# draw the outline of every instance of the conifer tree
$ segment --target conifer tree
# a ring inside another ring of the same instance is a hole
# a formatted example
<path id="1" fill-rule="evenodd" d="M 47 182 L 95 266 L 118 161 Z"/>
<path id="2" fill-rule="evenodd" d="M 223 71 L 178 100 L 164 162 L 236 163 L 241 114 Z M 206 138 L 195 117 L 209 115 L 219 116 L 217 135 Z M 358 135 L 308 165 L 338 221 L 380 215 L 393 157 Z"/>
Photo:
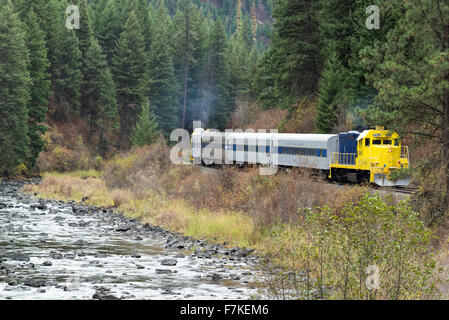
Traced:
<path id="1" fill-rule="evenodd" d="M 38 16 L 35 13 L 33 7 L 30 7 L 26 22 L 26 41 L 29 52 L 30 61 L 28 69 L 29 69 L 31 80 L 30 92 L 31 98 L 28 107 L 28 114 L 29 118 L 28 125 L 29 127 L 28 134 L 30 142 L 30 153 L 28 161 L 34 167 L 37 157 L 45 145 L 40 135 L 46 132 L 46 127 L 42 124 L 46 119 L 46 113 L 48 109 L 48 103 L 50 95 L 50 76 L 47 70 L 50 64 L 47 57 L 47 50 L 45 40 L 45 33 L 40 29 Z"/>
<path id="2" fill-rule="evenodd" d="M 141 113 L 140 113 L 138 121 L 133 131 L 131 136 L 131 140 L 134 146 L 142 146 L 150 144 L 154 142 L 156 137 L 158 134 L 158 124 L 155 116 L 153 112 L 150 107 L 148 100 L 143 104 Z"/>
<path id="3" fill-rule="evenodd" d="M 273 15 L 275 20 L 274 26 L 275 30 L 272 42 L 273 42 L 268 54 L 270 55 L 269 61 L 273 64 L 274 76 L 273 74 L 274 89 L 271 96 L 275 97 L 276 104 L 282 107 L 289 107 L 294 100 L 305 94 L 312 94 L 317 91 L 318 83 L 321 71 L 322 61 L 318 20 L 318 2 L 311 0 L 289 1 L 291 0 L 280 0 L 275 3 Z"/>
<path id="4" fill-rule="evenodd" d="M 236 8 L 235 21 L 235 29 L 237 34 L 242 34 L 243 27 L 242 14 L 242 9 L 241 0 L 237 0 Z"/>
<path id="5" fill-rule="evenodd" d="M 60 38 L 58 35 L 63 27 L 65 28 L 64 16 L 65 8 L 63 8 L 60 1 L 56 0 L 49 0 L 44 3 L 42 11 L 41 9 L 40 11 L 36 5 L 36 13 L 41 21 L 42 30 L 45 32 L 46 38 L 47 55 L 50 62 L 50 72 L 52 81 L 57 77 L 58 53 L 61 49 L 58 41 Z"/>
<path id="6" fill-rule="evenodd" d="M 250 14 L 251 16 L 251 29 L 253 38 L 253 42 L 257 40 L 257 30 L 258 28 L 257 15 L 255 1 L 253 0 L 252 1 Z"/>
<path id="7" fill-rule="evenodd" d="M 96 27 L 95 31 L 95 35 L 104 51 L 106 58 L 108 62 L 108 65 L 112 66 L 112 58 L 114 54 L 117 42 L 123 30 L 123 28 L 121 24 L 119 11 L 117 7 L 116 1 L 112 0 L 107 0 L 107 1 L 103 10 L 97 13 L 97 20 L 95 23 Z"/>
<path id="8" fill-rule="evenodd" d="M 109 67 L 107 65 L 106 58 L 96 39 L 92 38 L 91 43 L 87 52 L 85 61 L 84 82 L 86 90 L 84 96 L 85 103 L 83 107 L 89 126 L 89 137 L 88 141 L 90 142 L 95 133 L 99 133 L 99 136 L 105 139 L 112 131 L 118 121 L 116 94 L 115 87 Z M 108 142 L 106 141 L 100 141 L 101 146 Z M 101 152 L 104 156 L 105 151 L 103 147 Z"/>
<path id="9" fill-rule="evenodd" d="M 173 54 L 168 41 L 170 37 L 170 27 L 169 23 L 171 20 L 169 17 L 163 1 L 162 1 L 157 9 L 156 14 L 157 19 L 155 22 L 159 27 L 159 31 L 155 33 L 149 56 L 149 97 L 161 130 L 168 134 L 179 125 L 178 117 L 179 105 L 177 96 L 178 92 L 177 81 L 174 68 Z"/>
<path id="10" fill-rule="evenodd" d="M 71 115 L 77 115 L 80 110 L 80 106 L 81 88 L 83 79 L 82 72 L 82 55 L 79 49 L 79 42 L 74 31 L 67 28 L 64 26 L 60 27 L 57 35 L 56 44 L 55 60 L 52 64 L 53 73 L 52 78 L 53 82 L 52 84 L 54 96 L 54 103 L 52 113 L 55 119 L 63 121 L 67 119 Z M 62 24 L 64 22 L 60 20 Z"/>
<path id="11" fill-rule="evenodd" d="M 315 121 L 316 126 L 321 133 L 333 133 L 334 129 L 338 127 L 339 119 L 338 114 L 344 95 L 344 71 L 338 56 L 338 53 L 334 45 L 332 50 L 331 48 L 330 55 L 328 58 L 320 80 L 320 86 L 318 95 L 319 99 L 318 103 L 317 114 Z"/>
<path id="12" fill-rule="evenodd" d="M 30 83 L 29 73 L 27 67 L 29 62 L 28 51 L 26 46 L 25 37 L 22 24 L 10 0 L 6 0 L 0 8 L 0 101 L 0 169 L 1 173 L 10 173 L 19 165 L 25 162 L 28 158 L 28 148 L 29 144 L 28 133 L 28 120 L 27 107 L 30 97 L 29 89 Z"/>
<path id="13" fill-rule="evenodd" d="M 135 11 L 134 12 L 138 19 L 141 32 L 142 33 L 145 45 L 145 50 L 148 51 L 150 47 L 151 34 L 149 16 L 149 12 L 148 5 L 146 0 L 126 0 L 122 13 L 121 12 L 122 17 L 123 25 L 125 24 L 129 17 L 131 11 Z"/>
<path id="14" fill-rule="evenodd" d="M 147 87 L 148 83 L 148 58 L 145 50 L 143 38 L 137 17 L 132 10 L 117 44 L 116 52 L 113 58 L 113 66 L 112 71 L 117 90 L 117 97 L 118 109 L 120 120 L 120 148 L 127 149 L 130 145 L 129 137 L 140 113 L 140 109 L 146 98 Z"/>
<path id="15" fill-rule="evenodd" d="M 191 0 L 180 0 L 178 4 L 178 10 L 174 18 L 174 24 L 176 27 L 174 39 L 175 43 L 175 51 L 177 55 L 175 59 L 176 70 L 178 71 L 178 79 L 182 86 L 182 103 L 181 126 L 185 127 L 190 121 L 189 117 L 198 117 L 197 110 L 193 110 L 199 104 L 194 100 L 199 98 L 199 92 L 205 56 L 205 39 L 207 33 L 201 13 Z"/>
<path id="16" fill-rule="evenodd" d="M 232 111 L 232 105 L 229 94 L 229 70 L 227 56 L 227 38 L 222 20 L 218 18 L 215 22 L 211 31 L 210 38 L 210 50 L 209 63 L 208 82 L 211 87 L 212 98 L 211 127 L 223 130 L 228 122 L 230 114 Z"/>
<path id="17" fill-rule="evenodd" d="M 91 43 L 93 35 L 93 31 L 90 19 L 88 12 L 88 7 L 87 0 L 78 0 L 78 4 L 80 12 L 80 28 L 75 31 L 77 36 L 79 40 L 79 48 L 81 52 L 82 56 L 83 64 L 87 54 L 87 52 Z"/>
<path id="18" fill-rule="evenodd" d="M 433 143 L 434 147 L 428 148 L 425 159 L 417 159 L 423 169 L 426 183 L 422 186 L 426 187 L 421 195 L 425 192 L 431 194 L 431 203 L 424 201 L 428 196 L 416 199 L 418 209 L 432 208 L 430 216 L 426 217 L 426 223 L 432 225 L 442 218 L 442 223 L 446 223 L 449 205 L 449 68 L 448 59 L 449 37 L 449 24 L 446 18 L 449 13 L 449 4 L 430 0 L 423 0 L 414 2 L 400 2 L 401 6 L 392 6 L 391 10 L 398 10 L 398 21 L 393 27 L 384 43 L 374 43 L 362 50 L 363 61 L 373 72 L 367 74 L 368 81 L 379 91 L 375 103 L 365 114 L 371 124 L 383 124 L 403 134 L 411 134 L 418 138 L 424 139 L 425 143 Z"/>

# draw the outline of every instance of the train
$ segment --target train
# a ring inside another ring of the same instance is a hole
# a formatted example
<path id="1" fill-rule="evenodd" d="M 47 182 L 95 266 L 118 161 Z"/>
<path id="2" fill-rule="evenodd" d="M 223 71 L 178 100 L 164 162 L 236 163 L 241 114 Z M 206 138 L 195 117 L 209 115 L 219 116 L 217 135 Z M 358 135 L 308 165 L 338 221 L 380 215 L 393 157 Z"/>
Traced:
<path id="1" fill-rule="evenodd" d="M 190 159 L 192 163 L 208 165 L 220 164 L 244 166 L 253 164 L 258 165 L 307 168 L 317 170 L 325 175 L 329 180 L 346 181 L 358 183 L 367 182 L 383 187 L 397 186 L 402 187 L 409 185 L 409 176 L 401 174 L 395 177 L 392 173 L 398 170 L 402 172 L 409 167 L 409 154 L 408 147 L 402 145 L 400 137 L 397 132 L 379 126 L 361 132 L 355 131 L 341 132 L 337 134 L 270 133 L 240 132 L 220 132 L 198 128 L 192 133 Z"/>

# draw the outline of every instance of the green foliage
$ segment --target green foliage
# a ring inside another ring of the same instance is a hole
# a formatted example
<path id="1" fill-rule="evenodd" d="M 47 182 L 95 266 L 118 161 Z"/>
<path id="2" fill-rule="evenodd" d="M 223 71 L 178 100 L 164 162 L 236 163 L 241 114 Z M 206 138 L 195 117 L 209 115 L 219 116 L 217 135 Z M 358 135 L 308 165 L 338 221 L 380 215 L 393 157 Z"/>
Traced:
<path id="1" fill-rule="evenodd" d="M 97 16 L 94 24 L 95 28 L 94 33 L 105 53 L 107 58 L 108 64 L 111 65 L 113 55 L 115 52 L 116 43 L 119 37 L 123 30 L 123 26 L 120 22 L 120 18 L 118 9 L 115 0 L 105 0 L 107 1 L 103 9 L 97 9 L 96 14 Z"/>
<path id="2" fill-rule="evenodd" d="M 118 116 L 115 86 L 110 69 L 107 65 L 106 58 L 102 50 L 97 41 L 92 38 L 84 62 L 84 103 L 82 107 L 82 113 L 85 117 L 89 126 L 89 142 L 97 132 L 100 138 L 99 145 L 99 152 L 104 156 L 108 150 L 107 145 L 111 142 L 107 140 L 108 133 L 111 133 L 118 123 Z"/>
<path id="3" fill-rule="evenodd" d="M 274 69 L 271 82 L 273 87 L 272 95 L 274 95 L 278 105 L 285 107 L 289 106 L 294 98 L 300 97 L 305 94 L 316 92 L 321 69 L 322 61 L 320 49 L 320 40 L 317 15 L 319 7 L 317 2 L 308 0 L 294 1 L 283 0 L 275 2 L 273 16 L 275 20 L 274 29 L 273 43 L 267 54 L 271 57 L 264 62 L 270 62 L 273 66 L 267 66 L 263 69 Z"/>
<path id="4" fill-rule="evenodd" d="M 51 71 L 52 89 L 54 96 L 52 100 L 53 102 L 50 108 L 50 113 L 56 120 L 65 121 L 71 116 L 79 114 L 82 80 L 82 53 L 79 48 L 79 41 L 74 31 L 65 27 L 65 12 L 66 8 L 65 3 L 55 0 L 49 0 L 47 6 L 49 16 L 47 21 L 48 31 L 47 35 L 49 39 L 46 44 L 49 46 L 49 59 L 51 63 Z M 49 21 L 53 19 L 56 21 Z"/>
<path id="5" fill-rule="evenodd" d="M 153 112 L 150 108 L 148 101 L 142 107 L 142 111 L 140 115 L 137 123 L 135 127 L 131 136 L 131 140 L 134 146 L 141 146 L 148 145 L 154 142 L 156 137 L 158 134 L 158 124 L 155 116 Z"/>
<path id="6" fill-rule="evenodd" d="M 131 11 L 123 32 L 120 36 L 113 59 L 113 66 L 112 71 L 117 90 L 117 97 L 118 109 L 120 120 L 120 147 L 126 149 L 130 146 L 129 136 L 133 127 L 134 127 L 138 116 L 141 110 L 140 107 L 145 101 L 148 79 L 148 57 L 145 51 L 143 38 L 137 17 L 133 11 Z"/>
<path id="7" fill-rule="evenodd" d="M 315 120 L 315 124 L 320 133 L 333 133 L 335 128 L 337 127 L 340 120 L 338 116 L 339 108 L 341 108 L 341 103 L 343 99 L 344 91 L 343 93 L 345 76 L 343 68 L 339 60 L 336 50 L 334 49 L 332 53 L 330 53 L 320 79 L 320 86 L 318 95 L 319 101 L 317 111 L 317 116 Z"/>
<path id="8" fill-rule="evenodd" d="M 209 86 L 213 108 L 211 111 L 210 121 L 211 127 L 222 130 L 224 129 L 229 119 L 230 114 L 232 111 L 231 107 L 232 105 L 229 94 L 229 65 L 226 56 L 228 46 L 224 26 L 221 20 L 219 18 L 214 24 L 210 33 L 210 42 L 209 49 L 207 82 Z"/>
<path id="9" fill-rule="evenodd" d="M 392 12 L 399 17 L 384 43 L 367 48 L 363 51 L 364 63 L 374 71 L 367 78 L 378 91 L 375 103 L 364 115 L 370 123 L 375 121 L 394 128 L 403 134 L 408 133 L 424 139 L 426 144 L 430 142 L 435 143 L 425 160 L 430 159 L 434 160 L 430 167 L 433 174 L 426 170 L 422 180 L 434 175 L 443 194 L 434 198 L 442 200 L 441 204 L 434 203 L 434 212 L 438 212 L 442 216 L 446 215 L 449 204 L 449 67 L 448 59 L 449 34 L 447 22 L 441 18 L 449 14 L 449 5 L 432 0 L 424 0 L 411 3 L 404 1 L 397 5 L 386 6 L 386 10 Z M 434 183 L 429 181 L 425 186 L 430 186 Z M 433 190 L 427 190 L 428 194 L 433 194 Z"/>
<path id="10" fill-rule="evenodd" d="M 176 81 L 176 77 L 173 58 L 173 52 L 167 39 L 170 39 L 171 20 L 163 3 L 156 9 L 156 17 L 154 23 L 160 27 L 159 32 L 155 33 L 153 37 L 153 41 L 149 55 L 149 97 L 159 124 L 160 129 L 168 136 L 179 124 L 178 120 L 179 102 L 177 98 L 179 87 Z"/>
<path id="11" fill-rule="evenodd" d="M 263 293 L 278 299 L 418 299 L 437 297 L 436 284 L 441 280 L 428 248 L 432 237 L 430 231 L 424 227 L 418 216 L 405 201 L 395 205 L 390 205 L 380 199 L 379 195 L 366 195 L 357 203 L 349 203 L 339 213 L 326 208 L 302 211 L 305 216 L 302 224 L 291 228 L 278 228 L 273 233 L 272 245 L 267 255 L 268 262 L 263 266 L 266 278 L 270 279 L 263 288 Z M 374 275 L 370 269 L 378 270 L 378 286 L 372 287 L 375 282 Z"/>
<path id="12" fill-rule="evenodd" d="M 30 75 L 28 70 L 29 60 L 28 51 L 26 45 L 26 36 L 24 32 L 22 24 L 10 0 L 7 0 L 5 4 L 0 7 L 0 122 L 0 173 L 11 173 L 21 164 L 29 159 L 28 115 L 27 108 L 30 99 Z"/>
<path id="13" fill-rule="evenodd" d="M 45 39 L 45 33 L 40 29 L 39 24 L 40 21 L 33 8 L 30 8 L 26 21 L 26 40 L 30 59 L 28 68 L 31 80 L 30 91 L 31 98 L 28 107 L 28 126 L 29 128 L 28 133 L 30 144 L 30 154 L 28 158 L 31 167 L 34 167 L 37 159 L 44 146 L 45 145 L 40 135 L 46 132 L 46 126 L 42 125 L 46 118 L 46 113 L 48 109 L 48 104 L 50 93 L 50 76 L 47 70 L 50 65 L 47 56 L 47 51 Z"/>

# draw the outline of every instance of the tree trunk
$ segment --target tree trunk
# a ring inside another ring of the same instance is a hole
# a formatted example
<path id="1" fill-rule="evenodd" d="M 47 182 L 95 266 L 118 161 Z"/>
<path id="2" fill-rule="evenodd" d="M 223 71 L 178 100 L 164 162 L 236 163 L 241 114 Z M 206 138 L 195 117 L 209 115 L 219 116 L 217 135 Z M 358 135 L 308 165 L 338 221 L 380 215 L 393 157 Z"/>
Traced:
<path id="1" fill-rule="evenodd" d="M 188 0 L 186 3 L 186 27 L 185 42 L 184 63 L 184 100 L 183 107 L 182 126 L 183 130 L 185 127 L 186 110 L 187 98 L 188 75 L 188 65 L 189 59 L 188 54 L 189 30 L 190 32 L 189 19 L 189 14 L 190 16 L 189 9 L 190 1 Z"/>

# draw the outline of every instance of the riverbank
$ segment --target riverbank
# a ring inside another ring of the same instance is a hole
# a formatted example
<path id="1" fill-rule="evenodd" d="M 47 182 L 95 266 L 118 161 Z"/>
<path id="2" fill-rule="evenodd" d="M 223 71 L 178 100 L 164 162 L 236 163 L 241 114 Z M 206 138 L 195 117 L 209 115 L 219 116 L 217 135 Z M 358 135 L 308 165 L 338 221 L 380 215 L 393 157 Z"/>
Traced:
<path id="1" fill-rule="evenodd" d="M 126 217 L 137 219 L 143 224 L 147 223 L 160 226 L 174 232 L 179 232 L 186 236 L 200 239 L 204 238 L 208 240 L 221 243 L 225 242 L 232 246 L 260 248 L 262 235 L 255 232 L 256 227 L 249 217 L 237 212 L 212 212 L 206 209 L 199 210 L 188 204 L 186 200 L 165 198 L 159 194 L 149 194 L 145 199 L 135 199 L 129 190 L 119 189 L 109 189 L 103 180 L 90 174 L 85 175 L 81 172 L 71 174 L 59 174 L 55 173 L 43 174 L 43 178 L 40 184 L 27 185 L 24 191 L 38 198 L 66 201 L 74 201 L 86 205 L 102 207 L 123 213 Z"/>

